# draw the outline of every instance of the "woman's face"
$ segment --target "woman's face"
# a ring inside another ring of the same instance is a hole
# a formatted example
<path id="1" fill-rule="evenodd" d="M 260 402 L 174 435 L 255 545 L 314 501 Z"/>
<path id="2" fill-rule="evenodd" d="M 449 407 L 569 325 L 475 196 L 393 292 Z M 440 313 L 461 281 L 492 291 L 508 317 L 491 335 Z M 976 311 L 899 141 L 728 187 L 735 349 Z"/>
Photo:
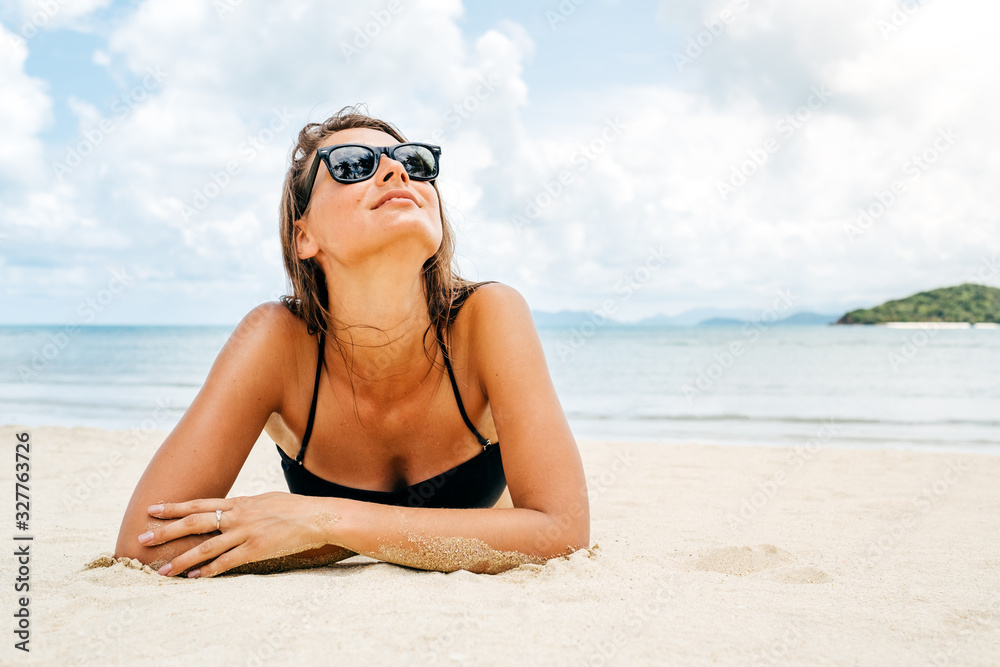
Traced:
<path id="1" fill-rule="evenodd" d="M 415 262 L 418 270 L 439 249 L 442 239 L 442 223 L 437 192 L 429 181 L 413 181 L 400 163 L 382 154 L 376 172 L 371 178 L 360 182 L 345 184 L 335 181 L 322 163 L 318 170 L 307 214 L 297 223 L 296 244 L 300 259 L 314 257 L 329 274 L 329 261 L 347 266 L 383 259 L 398 262 Z M 356 128 L 336 132 L 326 138 L 319 146 L 354 143 L 376 146 L 388 146 L 400 143 L 390 135 L 374 129 Z"/>

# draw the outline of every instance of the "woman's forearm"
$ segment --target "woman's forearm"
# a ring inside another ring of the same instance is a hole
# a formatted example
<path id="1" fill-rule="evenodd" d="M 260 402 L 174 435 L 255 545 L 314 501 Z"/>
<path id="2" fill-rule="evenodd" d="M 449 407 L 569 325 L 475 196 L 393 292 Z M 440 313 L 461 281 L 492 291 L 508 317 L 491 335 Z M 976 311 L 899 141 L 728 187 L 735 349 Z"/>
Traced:
<path id="1" fill-rule="evenodd" d="M 270 574 L 300 569 L 306 569 L 326 566 L 356 555 L 354 552 L 335 545 L 327 545 L 320 548 L 296 553 L 291 555 L 276 557 L 248 563 L 229 570 L 223 574 Z"/>
<path id="2" fill-rule="evenodd" d="M 217 532 L 186 536 L 173 539 L 166 543 L 152 546 L 144 546 L 138 540 L 139 529 L 129 524 L 123 530 L 115 551 L 115 557 L 123 557 L 134 558 L 156 570 L 160 567 L 215 536 Z M 226 574 L 267 574 L 292 570 L 324 566 L 346 559 L 357 554 L 336 545 L 328 544 L 322 547 L 296 553 L 263 559 L 245 564 L 229 570 Z M 173 522 L 149 517 L 144 525 L 146 530 L 153 530 L 158 526 L 168 524 Z M 198 563 L 176 574 L 182 574 L 202 566 L 205 563 Z"/>
<path id="3" fill-rule="evenodd" d="M 525 563 L 538 563 L 589 546 L 589 518 L 586 505 L 582 504 L 558 515 L 524 508 L 492 509 L 437 509 L 396 507 L 335 498 L 325 498 L 318 501 L 327 505 L 334 518 L 326 528 L 325 541 L 373 558 L 415 568 L 448 572 L 462 569 L 478 573 L 497 573 Z"/>

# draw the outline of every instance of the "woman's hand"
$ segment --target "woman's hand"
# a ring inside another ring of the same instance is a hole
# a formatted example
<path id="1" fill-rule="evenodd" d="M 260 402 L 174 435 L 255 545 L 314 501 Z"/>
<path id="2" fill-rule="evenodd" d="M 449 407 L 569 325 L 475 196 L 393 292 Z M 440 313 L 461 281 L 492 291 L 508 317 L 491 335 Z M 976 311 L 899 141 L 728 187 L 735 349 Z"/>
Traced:
<path id="1" fill-rule="evenodd" d="M 179 519 L 139 536 L 139 542 L 146 546 L 156 546 L 187 535 L 210 534 L 216 535 L 170 561 L 158 571 L 163 575 L 178 574 L 201 563 L 206 564 L 188 573 L 188 577 L 210 577 L 247 563 L 288 555 L 325 546 L 329 526 L 340 518 L 328 511 L 318 511 L 314 498 L 281 492 L 271 492 L 259 495 L 224 499 L 198 499 L 186 502 L 150 506 L 147 513 L 158 519 Z M 217 510 L 222 514 L 217 522 Z"/>

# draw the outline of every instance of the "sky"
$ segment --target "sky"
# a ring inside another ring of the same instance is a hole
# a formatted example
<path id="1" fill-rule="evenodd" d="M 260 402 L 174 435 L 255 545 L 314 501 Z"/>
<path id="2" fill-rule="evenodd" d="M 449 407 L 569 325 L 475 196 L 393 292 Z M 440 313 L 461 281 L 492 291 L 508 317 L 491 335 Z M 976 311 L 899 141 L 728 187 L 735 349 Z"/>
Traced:
<path id="1" fill-rule="evenodd" d="M 780 301 L 789 310 L 837 314 L 929 289 L 974 281 L 1000 287 L 1000 135 L 995 118 L 1000 96 L 1000 41 L 993 35 L 1000 8 L 984 0 L 705 1 L 556 0 L 464 3 L 456 0 L 402 0 L 344 3 L 298 0 L 2 0 L 0 18 L 0 324 L 233 324 L 256 305 L 286 293 L 276 224 L 280 189 L 294 138 L 305 123 L 321 121 L 345 105 L 366 103 L 371 114 L 396 124 L 409 139 L 443 146 L 440 191 L 457 233 L 459 267 L 466 278 L 503 281 L 521 292 L 535 311 L 596 311 L 624 321 L 700 308 L 761 312 Z"/>

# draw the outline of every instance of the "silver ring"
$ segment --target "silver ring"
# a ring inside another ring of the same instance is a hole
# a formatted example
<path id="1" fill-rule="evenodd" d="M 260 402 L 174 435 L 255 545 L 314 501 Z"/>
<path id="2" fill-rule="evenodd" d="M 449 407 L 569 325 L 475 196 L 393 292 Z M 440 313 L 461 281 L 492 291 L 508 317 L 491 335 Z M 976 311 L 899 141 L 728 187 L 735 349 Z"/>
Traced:
<path id="1" fill-rule="evenodd" d="M 222 510 L 216 510 L 216 515 L 217 525 L 216 529 L 217 531 L 221 531 L 221 524 Z"/>

